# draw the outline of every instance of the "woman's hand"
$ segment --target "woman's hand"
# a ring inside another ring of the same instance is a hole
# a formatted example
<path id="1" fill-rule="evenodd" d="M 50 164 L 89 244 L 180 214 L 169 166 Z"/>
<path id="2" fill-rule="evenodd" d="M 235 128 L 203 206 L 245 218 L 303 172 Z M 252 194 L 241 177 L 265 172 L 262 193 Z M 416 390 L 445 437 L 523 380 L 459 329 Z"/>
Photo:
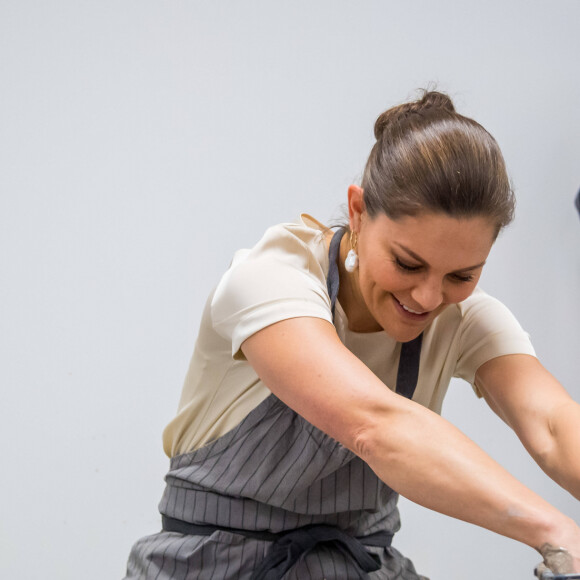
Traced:
<path id="1" fill-rule="evenodd" d="M 542 573 L 547 570 L 555 574 L 568 574 L 580 572 L 580 531 L 576 525 L 572 525 L 567 529 L 562 529 L 556 543 L 545 542 L 538 550 L 544 560 L 537 568 L 536 574 L 540 579 Z"/>
<path id="2" fill-rule="evenodd" d="M 550 544 L 544 544 L 539 551 L 543 558 L 543 562 L 538 565 L 535 572 L 538 579 L 553 577 L 548 573 L 555 574 L 573 574 L 579 570 L 580 560 L 576 558 L 566 549 L 561 547 L 557 547 Z"/>

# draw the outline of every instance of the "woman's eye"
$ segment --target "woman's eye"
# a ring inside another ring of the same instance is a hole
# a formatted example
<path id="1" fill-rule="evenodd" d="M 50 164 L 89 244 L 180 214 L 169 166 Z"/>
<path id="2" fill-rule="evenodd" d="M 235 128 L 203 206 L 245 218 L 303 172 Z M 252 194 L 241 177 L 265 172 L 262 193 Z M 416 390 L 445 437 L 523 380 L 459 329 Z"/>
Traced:
<path id="1" fill-rule="evenodd" d="M 473 275 L 468 275 L 452 274 L 452 277 L 455 281 L 460 282 L 471 282 L 473 279 Z"/>
<path id="2" fill-rule="evenodd" d="M 395 258 L 395 262 L 397 266 L 398 267 L 402 270 L 408 272 L 413 272 L 418 271 L 421 267 L 422 266 L 412 265 L 408 264 L 402 261 L 398 258 Z"/>

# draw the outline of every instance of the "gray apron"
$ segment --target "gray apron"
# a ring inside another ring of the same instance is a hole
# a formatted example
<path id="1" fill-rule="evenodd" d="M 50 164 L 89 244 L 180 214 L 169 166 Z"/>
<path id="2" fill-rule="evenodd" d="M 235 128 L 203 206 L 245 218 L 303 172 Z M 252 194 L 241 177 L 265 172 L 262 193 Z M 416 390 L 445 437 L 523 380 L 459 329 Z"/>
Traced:
<path id="1" fill-rule="evenodd" d="M 200 449 L 172 458 L 166 480 L 167 485 L 159 507 L 163 520 L 163 531 L 136 542 L 129 557 L 126 580 L 214 580 L 218 579 L 253 580 L 345 580 L 349 579 L 420 580 L 411 562 L 390 546 L 391 538 L 400 527 L 396 493 L 379 479 L 364 461 L 301 417 L 272 394 L 253 410 L 236 428 Z M 403 345 L 396 389 L 410 398 L 417 380 L 421 338 Z M 336 260 L 343 231 L 338 231 L 331 242 L 328 287 L 333 313 L 338 291 L 338 271 Z"/>

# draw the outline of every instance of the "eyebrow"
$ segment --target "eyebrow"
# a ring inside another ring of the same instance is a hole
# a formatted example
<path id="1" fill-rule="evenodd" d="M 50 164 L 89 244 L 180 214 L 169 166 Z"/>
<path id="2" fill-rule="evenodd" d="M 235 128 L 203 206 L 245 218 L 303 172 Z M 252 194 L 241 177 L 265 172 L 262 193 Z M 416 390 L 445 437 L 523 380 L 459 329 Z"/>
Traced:
<path id="1" fill-rule="evenodd" d="M 404 251 L 411 257 L 419 262 L 425 266 L 430 266 L 424 259 L 419 256 L 414 252 L 405 246 L 397 242 L 392 242 Z M 486 261 L 480 263 L 469 267 L 459 269 L 454 271 L 453 273 L 462 272 L 466 272 L 470 271 L 475 270 L 485 265 Z"/>

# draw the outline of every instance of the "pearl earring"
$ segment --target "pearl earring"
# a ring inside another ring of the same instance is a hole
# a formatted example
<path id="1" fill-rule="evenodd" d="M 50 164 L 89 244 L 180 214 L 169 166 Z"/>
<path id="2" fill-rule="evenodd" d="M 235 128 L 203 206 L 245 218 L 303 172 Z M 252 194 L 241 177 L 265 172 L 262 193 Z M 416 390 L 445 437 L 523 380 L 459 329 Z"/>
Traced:
<path id="1" fill-rule="evenodd" d="M 349 251 L 345 260 L 345 268 L 347 272 L 351 273 L 357 268 L 358 264 L 358 256 L 356 252 L 357 240 L 356 235 L 351 232 L 350 235 L 350 242 L 351 248 Z M 354 236 L 354 242 L 353 239 L 353 234 Z"/>

